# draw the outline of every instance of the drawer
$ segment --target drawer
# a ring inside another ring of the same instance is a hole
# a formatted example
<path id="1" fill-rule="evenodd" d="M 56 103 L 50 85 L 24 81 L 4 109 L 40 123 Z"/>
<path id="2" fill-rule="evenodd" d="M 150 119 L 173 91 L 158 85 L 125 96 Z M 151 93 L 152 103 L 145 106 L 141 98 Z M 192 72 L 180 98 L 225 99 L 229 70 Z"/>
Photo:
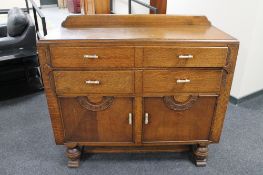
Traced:
<path id="1" fill-rule="evenodd" d="M 143 62 L 144 66 L 149 67 L 222 67 L 226 65 L 227 56 L 228 52 L 228 48 L 226 47 L 203 47 L 197 48 L 193 47 L 181 48 L 163 48 L 157 47 L 159 48 L 144 48 L 144 60 Z"/>
<path id="2" fill-rule="evenodd" d="M 84 95 L 92 93 L 98 94 L 105 93 L 111 94 L 120 93 L 134 93 L 134 73 L 131 71 L 54 71 L 54 78 L 56 89 L 57 94 L 82 94 Z"/>
<path id="3" fill-rule="evenodd" d="M 191 92 L 195 93 L 202 92 L 216 92 L 220 91 L 221 82 L 222 76 L 222 70 L 207 70 L 185 69 L 178 69 L 176 70 L 169 70 L 151 71 L 151 70 L 143 72 L 143 92 L 148 93 L 156 92 L 157 93 L 166 93 L 187 92 Z"/>
<path id="4" fill-rule="evenodd" d="M 99 47 L 101 48 L 89 47 L 51 47 L 51 55 L 52 57 L 51 62 L 52 66 L 57 67 L 80 67 L 97 68 L 104 67 L 102 68 L 108 67 L 133 67 L 134 65 L 134 48 L 123 47 L 109 48 L 105 48 Z"/>

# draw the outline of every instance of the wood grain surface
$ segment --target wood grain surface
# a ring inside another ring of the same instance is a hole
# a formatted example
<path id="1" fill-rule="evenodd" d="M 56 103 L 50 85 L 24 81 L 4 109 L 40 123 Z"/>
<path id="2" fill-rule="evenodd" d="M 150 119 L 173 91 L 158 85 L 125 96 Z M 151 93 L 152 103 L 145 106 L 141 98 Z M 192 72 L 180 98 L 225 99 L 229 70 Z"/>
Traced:
<path id="1" fill-rule="evenodd" d="M 133 67 L 134 65 L 134 48 L 130 47 L 111 47 L 113 48 L 105 47 L 100 47 L 102 48 L 96 47 L 53 47 L 49 50 L 51 50 L 52 59 L 51 60 L 53 66 L 56 67 L 81 67 L 96 68 L 123 67 Z M 97 56 L 97 58 L 85 58 L 88 56 Z"/>
<path id="2" fill-rule="evenodd" d="M 80 105 L 76 98 L 61 98 L 59 99 L 62 109 L 62 115 L 65 128 L 65 138 L 66 142 L 79 142 L 83 141 L 88 142 L 132 142 L 133 134 L 132 127 L 134 126 L 129 124 L 129 113 L 133 113 L 133 98 L 115 98 L 113 103 L 110 108 L 104 110 L 98 111 L 91 111 L 86 109 Z"/>
<path id="3" fill-rule="evenodd" d="M 144 66 L 149 67 L 223 67 L 226 65 L 226 61 L 228 52 L 228 48 L 226 47 L 219 48 L 217 47 L 206 47 L 208 48 L 201 47 L 181 48 L 183 47 L 175 48 L 159 47 L 155 47 L 149 48 L 151 47 L 147 48 L 144 48 L 144 57 L 143 62 Z M 183 57 L 192 56 L 192 58 L 180 58 L 181 55 Z"/>
<path id="4" fill-rule="evenodd" d="M 208 70 L 186 69 L 176 69 L 172 70 L 164 70 L 160 71 L 154 70 L 143 71 L 143 92 L 147 93 L 152 92 L 160 93 L 169 92 L 176 93 L 181 92 L 197 93 L 208 92 L 212 93 L 213 92 L 219 92 L 221 87 L 222 71 L 220 70 L 214 70 L 212 71 Z M 186 78 L 191 81 L 188 83 L 177 83 L 177 80 L 185 80 Z"/>
<path id="5" fill-rule="evenodd" d="M 87 15 L 81 16 L 68 17 L 61 27 L 38 41 L 38 46 L 41 68 L 54 136 L 57 144 L 64 144 L 67 148 L 68 164 L 71 168 L 79 166 L 80 148 L 85 146 L 86 152 L 172 152 L 189 150 L 192 145 L 194 160 L 197 166 L 206 166 L 208 151 L 208 145 L 212 143 L 218 143 L 221 135 L 232 83 L 238 51 L 239 42 L 234 38 L 212 26 L 206 17 L 150 15 L 118 15 L 114 16 L 110 15 Z M 148 121 L 145 119 L 148 112 Z"/>
<path id="6" fill-rule="evenodd" d="M 105 15 L 101 14 L 103 15 L 88 15 L 68 16 L 64 22 L 62 24 L 63 27 L 68 28 L 76 28 L 83 27 L 81 28 L 96 27 L 104 27 L 102 28 L 109 27 L 140 27 L 144 26 L 151 27 L 173 27 L 179 25 L 189 25 L 206 26 L 210 26 L 211 24 L 205 16 L 186 16 L 164 15 Z"/>
<path id="7" fill-rule="evenodd" d="M 54 79 L 56 86 L 56 92 L 59 94 L 69 94 L 84 95 L 88 93 L 102 94 L 103 93 L 134 93 L 134 73 L 131 71 L 54 71 Z M 87 84 L 86 81 L 99 81 L 99 84 Z"/>
<path id="8" fill-rule="evenodd" d="M 211 128 L 211 125 L 216 103 L 216 97 L 200 97 L 193 105 L 190 109 L 182 111 L 177 111 L 169 109 L 164 103 L 162 98 L 144 98 L 144 113 L 149 113 L 149 123 L 143 125 L 143 143 L 151 142 L 178 141 L 201 140 L 209 140 L 209 132 Z"/>
<path id="9" fill-rule="evenodd" d="M 158 12 L 156 13 L 161 14 L 166 14 L 167 6 L 167 0 L 150 0 L 150 5 L 156 7 L 158 10 Z M 152 10 L 151 13 L 152 14 L 153 14 Z"/>

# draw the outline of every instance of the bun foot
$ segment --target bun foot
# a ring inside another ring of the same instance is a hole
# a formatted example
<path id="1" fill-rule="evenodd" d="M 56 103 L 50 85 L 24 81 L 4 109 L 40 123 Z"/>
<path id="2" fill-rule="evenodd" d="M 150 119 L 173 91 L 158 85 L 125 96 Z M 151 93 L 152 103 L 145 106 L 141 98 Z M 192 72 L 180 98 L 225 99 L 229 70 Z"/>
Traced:
<path id="1" fill-rule="evenodd" d="M 208 145 L 202 144 L 197 144 L 199 145 L 195 145 L 193 148 L 193 155 L 195 163 L 197 167 L 205 167 L 207 163 L 208 151 Z"/>
<path id="2" fill-rule="evenodd" d="M 80 160 L 81 152 L 79 147 L 77 146 L 67 145 L 67 148 L 66 155 L 68 159 L 68 167 L 73 168 L 78 168 L 80 164 Z"/>

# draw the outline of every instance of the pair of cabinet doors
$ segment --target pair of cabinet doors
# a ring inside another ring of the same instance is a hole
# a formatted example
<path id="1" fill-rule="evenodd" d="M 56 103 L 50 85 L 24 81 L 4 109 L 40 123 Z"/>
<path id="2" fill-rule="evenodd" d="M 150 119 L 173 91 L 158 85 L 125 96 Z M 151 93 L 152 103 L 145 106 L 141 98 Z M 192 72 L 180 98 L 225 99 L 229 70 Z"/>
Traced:
<path id="1" fill-rule="evenodd" d="M 213 96 L 195 96 L 189 95 L 188 97 L 180 98 L 176 98 L 172 96 L 162 97 L 144 97 L 142 107 L 142 116 L 135 116 L 135 101 L 133 97 L 111 97 L 93 98 L 85 97 L 59 98 L 60 103 L 65 134 L 65 142 L 110 143 L 134 143 L 135 125 L 135 118 L 138 117 L 142 119 L 142 143 L 154 143 L 183 141 L 208 140 L 216 103 L 217 97 Z"/>

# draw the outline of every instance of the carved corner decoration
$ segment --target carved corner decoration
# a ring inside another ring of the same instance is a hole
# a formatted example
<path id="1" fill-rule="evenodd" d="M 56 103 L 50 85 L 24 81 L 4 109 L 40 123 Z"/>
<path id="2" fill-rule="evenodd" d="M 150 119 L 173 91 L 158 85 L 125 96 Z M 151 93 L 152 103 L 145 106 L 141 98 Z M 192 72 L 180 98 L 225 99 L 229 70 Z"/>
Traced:
<path id="1" fill-rule="evenodd" d="M 47 76 L 49 80 L 49 83 L 51 91 L 54 96 L 56 96 L 55 87 L 54 81 L 53 74 L 52 75 L 53 71 L 52 68 L 47 64 L 46 63 L 43 67 L 43 74 L 44 72 Z"/>
<path id="2" fill-rule="evenodd" d="M 226 64 L 223 68 L 226 73 L 229 74 L 230 73 L 232 69 L 231 58 L 231 50 L 229 46 L 228 48 L 228 52 L 227 57 Z"/>
<path id="3" fill-rule="evenodd" d="M 89 101 L 88 97 L 77 97 L 77 100 L 81 106 L 91 111 L 100 111 L 104 110 L 108 108 L 112 105 L 114 98 L 115 97 L 103 97 L 103 98 L 102 102 L 101 102 L 97 104 L 98 103 L 93 103 Z"/>
<path id="4" fill-rule="evenodd" d="M 194 96 L 192 95 L 184 102 L 180 102 L 176 101 L 174 97 L 172 96 L 167 96 L 163 97 L 164 102 L 167 107 L 172 110 L 179 111 L 186 110 L 190 109 L 193 105 L 198 99 L 198 96 Z"/>
<path id="5" fill-rule="evenodd" d="M 232 68 L 232 66 L 230 62 L 228 65 L 227 63 L 227 65 L 223 67 L 224 71 L 228 74 L 231 72 Z"/>

